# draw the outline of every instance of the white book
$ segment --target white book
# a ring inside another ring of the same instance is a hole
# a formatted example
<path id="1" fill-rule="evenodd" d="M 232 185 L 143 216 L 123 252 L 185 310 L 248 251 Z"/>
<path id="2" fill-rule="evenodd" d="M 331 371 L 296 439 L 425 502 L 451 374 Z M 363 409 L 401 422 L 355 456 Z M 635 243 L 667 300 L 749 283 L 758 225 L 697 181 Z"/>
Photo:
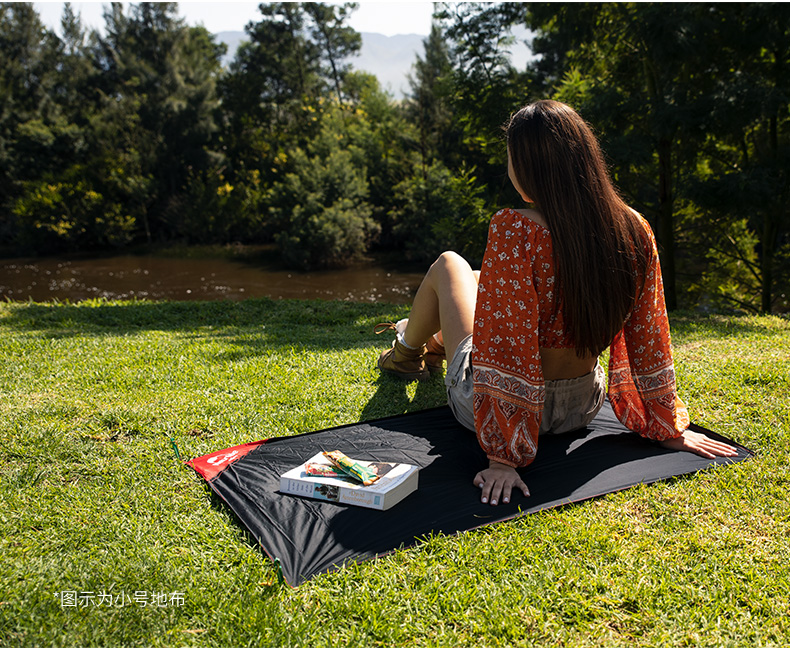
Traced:
<path id="1" fill-rule="evenodd" d="M 366 486 L 350 477 L 309 475 L 305 470 L 306 464 L 333 465 L 320 452 L 304 463 L 284 473 L 280 479 L 280 493 L 318 499 L 343 504 L 354 505 L 381 510 L 389 509 L 418 488 L 419 467 L 410 464 L 355 461 L 376 471 L 380 478 L 373 484 Z"/>

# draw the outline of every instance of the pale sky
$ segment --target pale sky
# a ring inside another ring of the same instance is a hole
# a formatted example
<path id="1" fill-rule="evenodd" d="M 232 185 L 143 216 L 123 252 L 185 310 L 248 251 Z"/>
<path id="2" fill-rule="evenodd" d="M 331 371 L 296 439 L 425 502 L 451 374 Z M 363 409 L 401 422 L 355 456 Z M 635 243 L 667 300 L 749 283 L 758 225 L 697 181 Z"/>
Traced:
<path id="1" fill-rule="evenodd" d="M 349 23 L 357 32 L 372 32 L 392 36 L 398 34 L 416 34 L 427 36 L 430 32 L 433 3 L 422 1 L 391 1 L 363 0 L 352 14 Z M 179 13 L 191 25 L 203 24 L 211 34 L 226 31 L 243 31 L 246 24 L 260 16 L 258 10 L 259 2 L 230 1 L 209 2 L 179 2 Z M 100 28 L 104 27 L 103 6 L 109 2 L 72 2 L 72 9 L 81 15 L 83 24 L 91 28 Z M 45 25 L 59 32 L 64 2 L 35 2 L 34 6 Z"/>

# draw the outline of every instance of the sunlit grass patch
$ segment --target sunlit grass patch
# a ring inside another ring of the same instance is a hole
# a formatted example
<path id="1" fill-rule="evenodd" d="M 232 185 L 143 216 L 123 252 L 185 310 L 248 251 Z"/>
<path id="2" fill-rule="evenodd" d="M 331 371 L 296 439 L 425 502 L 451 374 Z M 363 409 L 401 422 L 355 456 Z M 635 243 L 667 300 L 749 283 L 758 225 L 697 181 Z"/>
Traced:
<path id="1" fill-rule="evenodd" d="M 274 567 L 219 500 L 177 458 L 185 459 L 235 444 L 431 407 L 445 402 L 442 379 L 406 384 L 379 375 L 374 360 L 390 340 L 372 333 L 375 323 L 405 316 L 405 307 L 340 303 L 254 300 L 241 303 L 159 303 L 0 304 L 0 532 L 0 641 L 7 646 L 183 646 L 265 645 L 270 646 L 789 645 L 790 465 L 790 321 L 774 317 L 703 317 L 677 313 L 672 319 L 679 387 L 695 422 L 735 438 L 758 452 L 752 461 L 650 486 L 641 486 L 594 501 L 537 514 L 450 537 L 436 535 L 411 548 L 316 578 L 295 590 L 280 584 Z M 62 607 L 62 591 L 134 596 L 135 592 L 181 594 L 181 604 Z"/>

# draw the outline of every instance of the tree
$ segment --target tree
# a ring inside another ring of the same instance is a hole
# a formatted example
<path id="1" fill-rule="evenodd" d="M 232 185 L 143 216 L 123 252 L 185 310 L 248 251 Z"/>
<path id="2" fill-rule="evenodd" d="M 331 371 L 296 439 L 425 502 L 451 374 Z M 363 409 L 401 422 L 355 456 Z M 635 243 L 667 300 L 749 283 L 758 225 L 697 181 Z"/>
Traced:
<path id="1" fill-rule="evenodd" d="M 357 54 L 361 46 L 361 36 L 352 28 L 343 23 L 357 7 L 357 3 L 347 3 L 341 6 L 331 5 L 320 3 L 305 3 L 305 11 L 312 20 L 311 31 L 313 40 L 318 46 L 321 52 L 320 59 L 329 67 L 321 71 L 322 75 L 332 80 L 338 103 L 342 105 L 343 101 L 343 83 L 352 66 L 347 62 L 348 58 Z"/>
<path id="2" fill-rule="evenodd" d="M 548 56 L 537 64 L 541 77 L 553 86 L 556 97 L 574 104 L 586 118 L 602 130 L 608 154 L 616 160 L 617 178 L 622 189 L 633 191 L 632 199 L 655 224 L 660 247 L 666 300 L 669 309 L 677 308 L 675 221 L 678 195 L 694 170 L 708 124 L 716 75 L 719 70 L 716 60 L 716 39 L 710 36 L 720 30 L 720 13 L 706 4 L 619 3 L 574 5 L 532 5 L 529 14 L 530 26 L 541 33 L 534 43 Z M 561 67 L 550 71 L 547 61 Z M 649 194 L 637 188 L 650 186 Z M 655 180 L 649 186 L 644 181 L 651 177 Z"/>
<path id="3" fill-rule="evenodd" d="M 261 18 L 245 27 L 251 40 L 240 47 L 221 86 L 221 92 L 227 125 L 224 138 L 227 149 L 227 179 L 236 188 L 242 188 L 246 179 L 254 177 L 264 192 L 273 191 L 274 200 L 297 182 L 309 182 L 302 174 L 309 165 L 318 164 L 311 153 L 316 139 L 320 139 L 325 128 L 324 116 L 327 112 L 336 117 L 335 106 L 353 102 L 352 94 L 359 89 L 347 86 L 352 75 L 346 59 L 358 50 L 361 42 L 359 35 L 344 24 L 356 4 L 338 6 L 319 3 L 284 3 L 266 3 L 260 6 Z M 287 220 L 278 216 L 261 222 L 261 233 L 273 238 Z M 291 263 L 318 264 L 317 260 L 308 255 L 303 262 L 295 261 Z M 290 234 L 282 234 L 280 241 L 295 240 Z M 331 158 L 336 166 L 344 154 Z M 349 115 L 349 125 L 355 123 Z"/>
<path id="4" fill-rule="evenodd" d="M 278 231 L 275 237 L 285 263 L 291 267 L 307 270 L 319 268 L 344 266 L 361 258 L 380 229 L 372 217 L 372 209 L 368 201 L 368 187 L 364 151 L 347 137 L 344 116 L 338 106 L 324 113 L 319 135 L 304 148 L 296 148 L 291 154 L 289 163 L 290 169 L 273 187 L 273 204 L 271 209 Z"/>
<path id="5" fill-rule="evenodd" d="M 310 120 L 301 109 L 306 106 L 316 107 L 326 85 L 322 67 L 322 47 L 309 37 L 307 5 L 303 3 L 275 2 L 260 5 L 261 17 L 259 21 L 248 24 L 246 28 L 249 40 L 241 45 L 223 83 L 223 93 L 226 106 L 236 129 L 260 127 L 265 129 L 267 138 L 275 139 L 283 130 L 289 133 L 297 132 Z"/>
<path id="6" fill-rule="evenodd" d="M 178 219 L 184 204 L 177 199 L 193 174 L 214 165 L 219 155 L 212 149 L 216 146 L 217 78 L 221 70 L 219 60 L 224 51 L 202 27 L 188 28 L 178 16 L 176 3 L 144 3 L 133 5 L 128 17 L 117 2 L 105 14 L 105 36 L 98 38 L 94 50 L 95 65 L 100 72 L 99 85 L 101 96 L 95 132 L 102 135 L 96 142 L 99 159 L 117 155 L 131 164 L 126 171 L 137 179 L 128 184 L 131 202 L 140 202 L 146 240 L 151 241 L 154 231 L 164 238 L 180 231 Z"/>
<path id="7" fill-rule="evenodd" d="M 82 22 L 80 15 L 74 13 L 70 3 L 66 2 L 61 20 L 61 36 L 58 42 L 57 65 L 53 66 L 55 73 L 55 84 L 53 88 L 53 96 L 68 122 L 82 128 L 87 124 L 96 98 L 92 87 L 95 80 L 95 70 L 90 59 L 88 42 L 89 36 Z"/>
<path id="8" fill-rule="evenodd" d="M 790 12 L 784 4 L 746 4 L 721 6 L 722 27 L 715 57 L 722 63 L 713 97 L 709 135 L 703 151 L 706 163 L 699 171 L 693 198 L 708 222 L 715 225 L 702 230 L 700 239 L 709 250 L 708 278 L 724 299 L 740 308 L 770 313 L 782 288 L 787 289 L 787 278 L 777 271 L 787 260 L 788 250 L 787 242 L 790 234 L 790 57 Z"/>
<path id="9" fill-rule="evenodd" d="M 454 166 L 460 163 L 457 144 L 463 132 L 455 121 L 452 104 L 453 94 L 453 70 L 448 47 L 439 24 L 434 20 L 429 38 L 423 39 L 424 57 L 418 55 L 408 78 L 410 90 L 405 109 L 410 121 L 416 125 L 418 135 L 417 146 L 419 150 L 423 179 L 427 178 L 427 170 L 436 158 L 449 165 Z"/>
<path id="10" fill-rule="evenodd" d="M 436 160 L 422 173 L 418 173 L 406 178 L 395 187 L 393 205 L 389 215 L 393 223 L 394 238 L 401 242 L 409 259 L 420 261 L 433 261 L 443 250 L 453 250 L 467 257 L 471 263 L 481 264 L 483 257 L 491 211 L 487 209 L 483 196 L 483 188 L 471 172 L 465 169 L 453 174 L 441 161 Z"/>
<path id="11" fill-rule="evenodd" d="M 786 189 L 788 38 L 786 9 L 781 5 L 625 3 L 608 5 L 531 5 L 529 19 L 540 34 L 535 43 L 544 55 L 535 66 L 553 97 L 573 103 L 602 133 L 606 150 L 613 160 L 616 179 L 633 203 L 655 224 L 661 250 L 667 304 L 671 309 L 678 305 L 677 275 L 687 266 L 686 276 L 707 276 L 709 285 L 741 287 L 740 297 L 725 291 L 743 308 L 750 303 L 745 281 L 734 282 L 733 268 L 748 269 L 742 277 L 756 280 L 759 310 L 771 310 L 775 257 L 787 228 Z"/>
<path id="12" fill-rule="evenodd" d="M 462 131 L 459 146 L 459 156 L 485 190 L 487 200 L 495 205 L 501 203 L 504 195 L 510 198 L 514 195 L 503 172 L 506 162 L 505 148 L 502 143 L 501 125 L 511 113 L 526 102 L 532 85 L 528 74 L 516 71 L 509 61 L 509 47 L 514 42 L 509 27 L 523 15 L 525 5 L 521 3 L 465 3 L 439 3 L 435 16 L 442 28 L 444 38 L 448 41 L 453 69 L 453 106 L 455 118 Z"/>
<path id="13" fill-rule="evenodd" d="M 405 112 L 401 103 L 394 102 L 389 94 L 382 90 L 378 79 L 370 73 L 354 71 L 347 75 L 345 85 L 347 103 L 344 109 L 344 135 L 362 152 L 368 185 L 368 201 L 372 210 L 372 216 L 380 228 L 380 233 L 370 244 L 388 249 L 397 244 L 393 236 L 393 226 L 389 214 L 396 196 L 395 186 L 415 170 L 412 147 L 414 140 L 414 128 L 409 116 Z"/>
<path id="14" fill-rule="evenodd" d="M 85 33 L 78 18 L 66 3 L 62 21 L 63 39 L 43 27 L 31 4 L 19 3 L 0 4 L 0 47 L 3 63 L 0 67 L 0 91 L 3 108 L 0 112 L 0 198 L 0 238 L 20 248 L 33 250 L 37 249 L 35 233 L 40 230 L 42 248 L 51 245 L 56 238 L 44 233 L 62 232 L 64 238 L 78 239 L 68 217 L 57 214 L 96 212 L 96 198 L 83 182 L 77 189 L 69 182 L 61 186 L 56 178 L 71 166 L 83 164 L 87 154 L 86 128 L 90 113 L 89 103 L 91 67 L 85 56 Z M 50 231 L 44 223 L 54 224 Z"/>
<path id="15" fill-rule="evenodd" d="M 0 110 L 0 201 L 4 216 L 8 211 L 13 201 L 19 194 L 24 181 L 38 178 L 43 166 L 48 167 L 48 155 L 57 138 L 58 109 L 52 97 L 57 41 L 57 37 L 43 26 L 31 3 L 1 3 L 0 9 L 0 96 L 2 103 Z M 7 221 L 3 228 L 8 233 L 13 226 Z"/>

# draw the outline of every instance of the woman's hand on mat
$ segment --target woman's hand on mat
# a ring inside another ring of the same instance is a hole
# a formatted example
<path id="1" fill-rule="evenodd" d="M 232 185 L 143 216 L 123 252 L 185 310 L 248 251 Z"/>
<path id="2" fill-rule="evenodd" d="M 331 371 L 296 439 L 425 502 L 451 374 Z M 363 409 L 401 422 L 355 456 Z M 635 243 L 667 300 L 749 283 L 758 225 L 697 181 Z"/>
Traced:
<path id="1" fill-rule="evenodd" d="M 660 445 L 665 448 L 673 450 L 686 451 L 691 452 L 706 458 L 713 458 L 719 456 L 729 457 L 736 456 L 738 452 L 736 448 L 728 444 L 713 439 L 701 433 L 697 433 L 688 429 L 679 437 L 662 441 Z"/>
<path id="2" fill-rule="evenodd" d="M 490 459 L 489 468 L 478 473 L 474 479 L 474 484 L 482 489 L 481 502 L 496 505 L 500 502 L 509 503 L 513 488 L 520 489 L 525 496 L 530 496 L 529 490 L 526 485 L 521 479 L 515 468 Z"/>

